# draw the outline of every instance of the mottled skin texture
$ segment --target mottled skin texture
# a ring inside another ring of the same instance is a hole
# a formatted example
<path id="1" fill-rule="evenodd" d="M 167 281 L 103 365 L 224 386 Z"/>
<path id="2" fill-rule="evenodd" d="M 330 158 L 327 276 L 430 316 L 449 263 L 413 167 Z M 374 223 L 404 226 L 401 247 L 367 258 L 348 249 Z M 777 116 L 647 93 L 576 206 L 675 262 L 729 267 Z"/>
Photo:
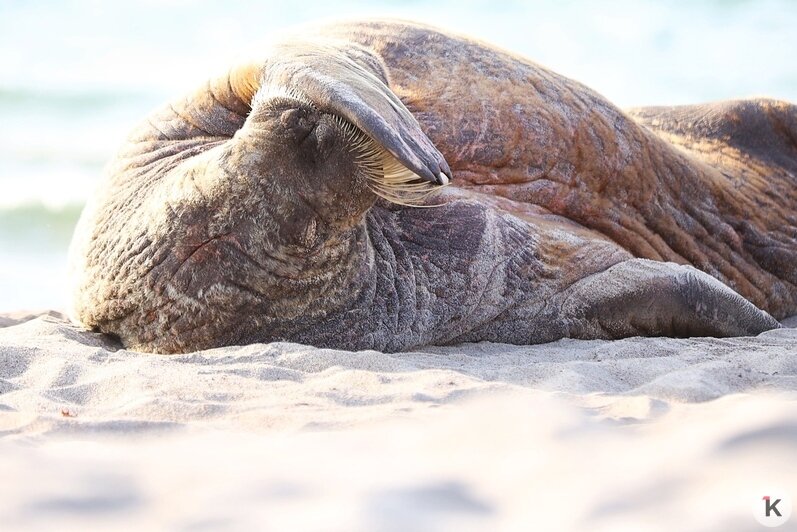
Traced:
<path id="1" fill-rule="evenodd" d="M 621 111 L 587 87 L 489 45 L 404 22 L 370 21 L 334 25 L 305 32 L 151 115 L 131 136 L 109 168 L 107 178 L 81 219 L 72 248 L 73 317 L 88 327 L 119 336 L 126 346 L 146 351 L 179 352 L 230 344 L 283 340 L 350 349 L 404 350 L 422 345 L 484 340 L 531 344 L 563 338 L 615 338 L 632 335 L 751 335 L 778 326 L 773 317 L 797 314 L 797 111 L 791 104 L 765 100 Z M 362 130 L 426 182 L 435 182 L 441 173 L 453 177 L 453 184 L 428 202 L 442 205 L 423 209 L 392 204 L 374 195 L 340 125 L 340 118 Z"/>

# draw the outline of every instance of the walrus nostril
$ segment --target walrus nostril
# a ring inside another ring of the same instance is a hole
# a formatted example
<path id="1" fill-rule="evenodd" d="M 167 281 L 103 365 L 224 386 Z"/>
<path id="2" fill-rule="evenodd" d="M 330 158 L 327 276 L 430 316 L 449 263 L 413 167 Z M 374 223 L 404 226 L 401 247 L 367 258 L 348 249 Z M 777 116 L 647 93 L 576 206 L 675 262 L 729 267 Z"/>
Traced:
<path id="1" fill-rule="evenodd" d="M 318 124 L 318 122 L 309 118 L 306 111 L 294 108 L 283 111 L 280 116 L 280 124 L 294 139 L 299 144 L 303 143 L 312 132 L 314 131 Z"/>

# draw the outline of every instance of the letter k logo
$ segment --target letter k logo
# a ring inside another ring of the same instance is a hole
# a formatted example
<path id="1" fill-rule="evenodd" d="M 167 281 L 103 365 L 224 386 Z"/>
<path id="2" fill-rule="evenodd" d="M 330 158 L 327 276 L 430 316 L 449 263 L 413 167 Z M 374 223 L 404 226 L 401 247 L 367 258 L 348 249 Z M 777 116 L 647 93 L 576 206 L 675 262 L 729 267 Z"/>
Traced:
<path id="1" fill-rule="evenodd" d="M 787 492 L 766 486 L 750 491 L 750 502 L 753 514 L 757 522 L 765 527 L 772 528 L 781 526 L 790 519 L 792 510 L 792 503 L 791 498 Z M 762 497 L 760 493 L 769 493 Z"/>
<path id="2" fill-rule="evenodd" d="M 765 503 L 765 513 L 766 517 L 769 517 L 773 511 L 778 517 L 781 517 L 781 513 L 777 508 L 778 503 L 780 503 L 782 499 L 777 499 L 772 503 L 770 496 L 765 496 L 761 499 L 763 499 Z"/>

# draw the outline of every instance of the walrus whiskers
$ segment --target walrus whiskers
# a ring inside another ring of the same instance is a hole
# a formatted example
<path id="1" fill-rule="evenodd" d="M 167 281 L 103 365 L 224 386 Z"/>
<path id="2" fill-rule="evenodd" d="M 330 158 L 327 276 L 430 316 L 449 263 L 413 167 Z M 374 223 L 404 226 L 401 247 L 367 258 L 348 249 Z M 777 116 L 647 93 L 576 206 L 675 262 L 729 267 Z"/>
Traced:
<path id="1" fill-rule="evenodd" d="M 255 94 L 250 104 L 251 109 L 256 110 L 270 107 L 282 100 L 291 100 L 299 102 L 315 110 L 319 110 L 312 100 L 295 88 L 272 84 L 264 84 Z"/>
<path id="2" fill-rule="evenodd" d="M 368 180 L 368 186 L 377 195 L 390 202 L 402 205 L 416 207 L 435 207 L 439 204 L 427 204 L 423 201 L 439 191 L 442 186 L 419 180 L 418 176 L 399 162 L 396 158 L 356 126 L 342 117 L 335 115 L 335 120 L 344 132 L 347 144 L 357 163 L 364 172 Z"/>

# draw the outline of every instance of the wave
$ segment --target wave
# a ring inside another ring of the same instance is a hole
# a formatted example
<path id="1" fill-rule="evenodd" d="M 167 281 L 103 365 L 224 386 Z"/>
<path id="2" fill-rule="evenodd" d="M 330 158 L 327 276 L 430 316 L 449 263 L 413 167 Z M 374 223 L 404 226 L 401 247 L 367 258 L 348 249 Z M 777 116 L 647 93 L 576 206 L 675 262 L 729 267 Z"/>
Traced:
<path id="1" fill-rule="evenodd" d="M 83 207 L 83 203 L 71 203 L 60 206 L 54 206 L 39 202 L 32 202 L 25 204 L 7 207 L 0 207 L 0 242 L 18 247 L 21 243 L 26 248 L 34 247 L 48 249 L 52 251 L 66 248 Z"/>
<path id="2" fill-rule="evenodd" d="M 17 109 L 21 106 L 43 107 L 70 110 L 76 112 L 88 110 L 100 110 L 104 108 L 114 109 L 121 105 L 127 105 L 141 103 L 148 103 L 162 99 L 163 95 L 149 92 L 135 91 L 127 91 L 119 89 L 59 89 L 35 87 L 0 87 L 0 111 L 5 107 Z"/>

